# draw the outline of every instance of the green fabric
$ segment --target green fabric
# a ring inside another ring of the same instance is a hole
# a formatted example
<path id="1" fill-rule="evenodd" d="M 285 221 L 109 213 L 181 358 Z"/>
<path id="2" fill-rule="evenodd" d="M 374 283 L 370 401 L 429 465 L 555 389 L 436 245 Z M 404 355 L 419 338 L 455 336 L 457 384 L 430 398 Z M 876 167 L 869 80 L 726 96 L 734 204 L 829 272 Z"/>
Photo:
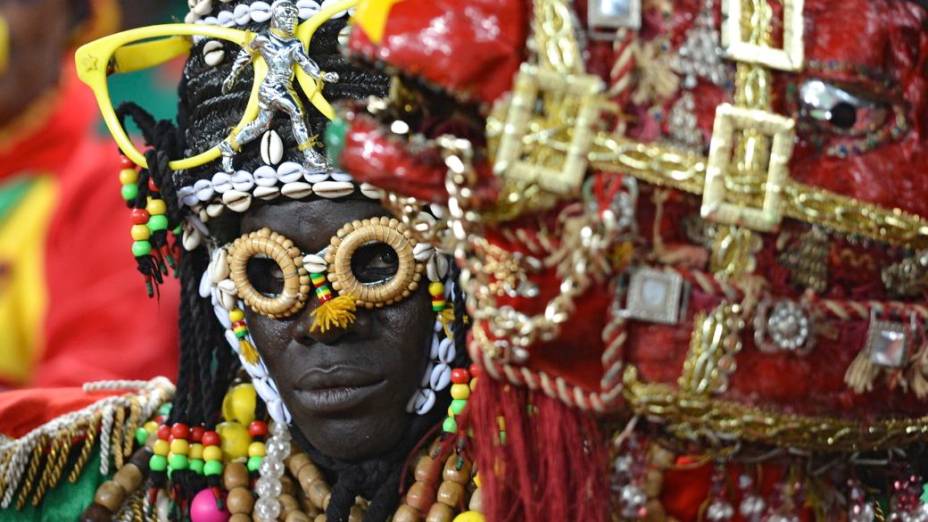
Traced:
<path id="1" fill-rule="evenodd" d="M 99 471 L 100 463 L 99 445 L 97 445 L 78 480 L 73 484 L 68 481 L 65 474 L 57 487 L 49 491 L 44 498 L 42 504 L 36 508 L 30 505 L 19 512 L 13 508 L 5 509 L 0 509 L 0 522 L 23 522 L 27 521 L 44 522 L 66 522 L 79 520 L 80 515 L 92 502 L 97 488 L 105 479 Z M 66 466 L 65 473 L 70 469 Z"/>
<path id="2" fill-rule="evenodd" d="M 19 204 L 26 196 L 36 180 L 33 176 L 23 176 L 11 180 L 1 185 L 0 186 L 0 223 L 2 223 L 5 219 Z"/>

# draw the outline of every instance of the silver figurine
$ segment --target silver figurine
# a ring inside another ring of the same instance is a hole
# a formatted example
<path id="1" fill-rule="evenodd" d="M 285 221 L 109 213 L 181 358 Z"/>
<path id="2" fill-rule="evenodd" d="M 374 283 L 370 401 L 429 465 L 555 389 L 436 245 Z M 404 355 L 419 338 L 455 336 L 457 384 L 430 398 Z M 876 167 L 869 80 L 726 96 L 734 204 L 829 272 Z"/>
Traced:
<path id="1" fill-rule="evenodd" d="M 313 148 L 314 141 L 310 136 L 305 122 L 303 105 L 293 87 L 294 67 L 298 66 L 315 79 L 330 83 L 339 81 L 337 73 L 321 71 L 317 63 L 308 56 L 301 41 L 295 36 L 299 10 L 291 0 L 276 0 L 271 7 L 272 16 L 269 30 L 260 34 L 238 55 L 228 76 L 222 86 L 222 93 L 228 93 L 236 83 L 245 65 L 250 64 L 256 51 L 268 65 L 268 73 L 258 89 L 259 112 L 255 120 L 247 125 L 239 132 L 220 144 L 223 170 L 233 172 L 232 157 L 243 146 L 260 137 L 270 126 L 274 114 L 279 111 L 287 113 L 291 120 L 293 134 L 304 157 L 306 167 L 312 171 L 322 171 L 326 169 L 325 158 Z"/>

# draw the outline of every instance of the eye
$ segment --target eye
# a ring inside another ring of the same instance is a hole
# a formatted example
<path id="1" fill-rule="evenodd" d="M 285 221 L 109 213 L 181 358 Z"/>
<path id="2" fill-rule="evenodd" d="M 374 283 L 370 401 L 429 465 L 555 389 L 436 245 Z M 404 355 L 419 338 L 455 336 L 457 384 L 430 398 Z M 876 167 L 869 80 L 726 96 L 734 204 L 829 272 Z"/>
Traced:
<path id="1" fill-rule="evenodd" d="M 372 242 L 358 248 L 351 257 L 351 269 L 355 277 L 363 284 L 372 285 L 382 283 L 391 279 L 396 275 L 399 267 L 399 261 L 396 251 L 386 243 L 380 242 Z"/>
<path id="2" fill-rule="evenodd" d="M 270 258 L 261 256 L 254 256 L 247 262 L 246 271 L 248 279 L 258 292 L 268 297 L 274 297 L 278 295 L 282 292 L 284 285 L 284 276 L 278 264 Z"/>
<path id="3" fill-rule="evenodd" d="M 809 79 L 800 88 L 800 114 L 805 122 L 822 131 L 849 136 L 860 136 L 877 131 L 884 127 L 892 110 L 891 104 L 874 99 L 872 96 L 848 86 L 841 86 L 816 79 Z"/>

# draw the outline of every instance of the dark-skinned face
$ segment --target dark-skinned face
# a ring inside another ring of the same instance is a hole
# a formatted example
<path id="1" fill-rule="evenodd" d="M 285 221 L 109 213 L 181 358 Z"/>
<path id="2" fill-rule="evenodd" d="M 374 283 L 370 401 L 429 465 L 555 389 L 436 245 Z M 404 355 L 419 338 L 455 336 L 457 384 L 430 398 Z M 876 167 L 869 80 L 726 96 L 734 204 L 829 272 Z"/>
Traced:
<path id="1" fill-rule="evenodd" d="M 329 456 L 346 460 L 358 460 L 382 454 L 395 447 L 412 418 L 405 409 L 424 372 L 434 317 L 427 289 L 422 284 L 418 291 L 400 303 L 374 310 L 358 309 L 356 320 L 349 328 L 310 333 L 311 313 L 319 304 L 313 296 L 301 312 L 285 320 L 271 319 L 246 309 L 246 318 L 257 347 L 293 417 L 293 421 L 314 447 Z M 291 239 L 305 253 L 316 253 L 327 246 L 332 236 L 347 222 L 387 214 L 377 202 L 360 200 L 317 200 L 308 202 L 295 201 L 258 207 L 246 214 L 242 223 L 243 234 L 266 227 Z M 368 256 L 352 267 L 360 280 L 382 278 L 395 261 L 388 250 L 381 255 Z M 259 290 L 279 284 L 274 278 L 277 271 L 265 261 L 249 263 L 249 277 Z"/>

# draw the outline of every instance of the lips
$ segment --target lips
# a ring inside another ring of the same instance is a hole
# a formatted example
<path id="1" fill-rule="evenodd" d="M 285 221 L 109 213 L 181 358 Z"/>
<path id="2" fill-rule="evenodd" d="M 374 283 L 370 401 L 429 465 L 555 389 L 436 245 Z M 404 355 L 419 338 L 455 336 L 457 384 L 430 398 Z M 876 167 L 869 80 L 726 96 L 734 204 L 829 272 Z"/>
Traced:
<path id="1" fill-rule="evenodd" d="M 364 404 L 367 399 L 380 392 L 386 385 L 386 380 L 379 376 L 355 367 L 341 366 L 334 366 L 326 368 L 317 367 L 310 370 L 295 383 L 296 395 L 305 409 L 319 413 L 334 413 L 354 409 Z"/>

